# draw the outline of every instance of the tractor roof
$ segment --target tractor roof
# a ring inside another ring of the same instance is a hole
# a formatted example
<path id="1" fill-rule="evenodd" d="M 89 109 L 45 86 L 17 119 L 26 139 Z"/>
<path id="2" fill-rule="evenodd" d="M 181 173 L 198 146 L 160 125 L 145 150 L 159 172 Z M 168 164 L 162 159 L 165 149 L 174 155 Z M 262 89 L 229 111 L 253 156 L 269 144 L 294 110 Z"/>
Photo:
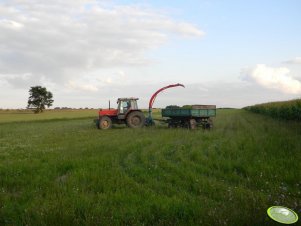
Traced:
<path id="1" fill-rule="evenodd" d="M 128 98 L 118 98 L 118 101 L 122 101 L 133 100 L 137 100 L 140 98 L 130 97 Z"/>

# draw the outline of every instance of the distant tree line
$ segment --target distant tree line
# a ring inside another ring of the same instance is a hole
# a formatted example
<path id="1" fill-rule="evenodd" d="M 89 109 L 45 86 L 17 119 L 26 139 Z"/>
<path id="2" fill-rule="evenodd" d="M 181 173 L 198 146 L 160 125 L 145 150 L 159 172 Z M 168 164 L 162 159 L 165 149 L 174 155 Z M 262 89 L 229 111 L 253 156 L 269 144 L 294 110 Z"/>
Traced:
<path id="1" fill-rule="evenodd" d="M 54 102 L 53 98 L 53 94 L 44 87 L 40 86 L 31 86 L 29 90 L 29 96 L 27 108 L 34 111 L 34 113 L 39 113 L 43 112 L 46 108 L 47 107 L 49 108 L 53 103 Z M 62 110 L 87 109 L 94 109 L 92 108 L 87 108 L 89 107 L 81 108 L 80 108 L 60 107 L 56 107 L 53 109 L 58 110 Z"/>

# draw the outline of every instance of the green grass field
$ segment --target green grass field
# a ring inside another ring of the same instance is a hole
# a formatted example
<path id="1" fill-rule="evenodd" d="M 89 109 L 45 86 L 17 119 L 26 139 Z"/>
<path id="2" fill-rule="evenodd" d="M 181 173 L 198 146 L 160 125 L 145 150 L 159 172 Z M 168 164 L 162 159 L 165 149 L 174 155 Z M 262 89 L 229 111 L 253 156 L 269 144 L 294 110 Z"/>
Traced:
<path id="1" fill-rule="evenodd" d="M 267 208 L 273 205 L 283 205 L 293 209 L 301 216 L 301 123 L 280 121 L 242 110 L 219 110 L 214 121 L 215 127 L 211 131 L 179 129 L 172 129 L 162 126 L 134 130 L 121 126 L 105 131 L 97 130 L 92 122 L 98 110 L 72 113 L 68 111 L 50 112 L 39 115 L 30 114 L 0 113 L 0 225 L 212 225 L 276 225 L 266 215 Z"/>
<path id="2" fill-rule="evenodd" d="M 85 118 L 93 117 L 97 114 L 97 110 L 46 110 L 41 114 L 34 114 L 33 111 L 29 110 L 0 110 L 0 123 L 11 122 L 33 121 L 42 120 L 49 120 L 64 119 Z"/>

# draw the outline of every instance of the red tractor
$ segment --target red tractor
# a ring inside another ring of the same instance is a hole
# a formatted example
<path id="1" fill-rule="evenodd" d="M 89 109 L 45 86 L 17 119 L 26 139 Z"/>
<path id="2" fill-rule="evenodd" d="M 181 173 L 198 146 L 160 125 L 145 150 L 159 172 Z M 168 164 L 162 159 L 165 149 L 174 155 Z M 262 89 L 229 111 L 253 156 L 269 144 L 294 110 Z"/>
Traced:
<path id="1" fill-rule="evenodd" d="M 99 118 L 97 121 L 97 125 L 99 129 L 108 129 L 112 127 L 112 123 L 123 124 L 125 123 L 128 126 L 132 128 L 140 128 L 144 126 L 145 122 L 145 117 L 142 111 L 138 109 L 138 107 L 137 102 L 138 98 L 132 98 L 121 98 L 117 99 L 118 109 L 101 109 L 99 112 Z"/>

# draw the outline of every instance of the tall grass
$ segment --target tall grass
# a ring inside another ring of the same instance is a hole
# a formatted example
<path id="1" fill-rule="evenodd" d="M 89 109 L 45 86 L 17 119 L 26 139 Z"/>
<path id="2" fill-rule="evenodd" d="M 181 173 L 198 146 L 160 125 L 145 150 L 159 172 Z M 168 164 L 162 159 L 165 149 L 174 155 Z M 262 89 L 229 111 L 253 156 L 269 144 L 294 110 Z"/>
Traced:
<path id="1" fill-rule="evenodd" d="M 278 102 L 274 102 L 259 104 L 252 106 L 245 107 L 244 109 L 257 113 L 258 113 L 270 116 L 274 118 L 280 119 L 291 120 L 301 121 L 301 99 L 298 99 L 294 100 Z"/>
<path id="2" fill-rule="evenodd" d="M 52 225 L 170 225 L 274 225 L 266 214 L 267 207 L 274 205 L 285 205 L 300 213 L 301 209 L 301 124 L 294 122 L 284 122 L 271 119 L 242 110 L 220 110 L 214 122 L 215 126 L 211 131 L 179 129 L 169 129 L 164 125 L 136 130 L 121 126 L 108 130 L 97 130 L 91 119 L 85 118 L 74 120 L 70 119 L 40 120 L 36 121 L 0 123 L 0 225 Z"/>

